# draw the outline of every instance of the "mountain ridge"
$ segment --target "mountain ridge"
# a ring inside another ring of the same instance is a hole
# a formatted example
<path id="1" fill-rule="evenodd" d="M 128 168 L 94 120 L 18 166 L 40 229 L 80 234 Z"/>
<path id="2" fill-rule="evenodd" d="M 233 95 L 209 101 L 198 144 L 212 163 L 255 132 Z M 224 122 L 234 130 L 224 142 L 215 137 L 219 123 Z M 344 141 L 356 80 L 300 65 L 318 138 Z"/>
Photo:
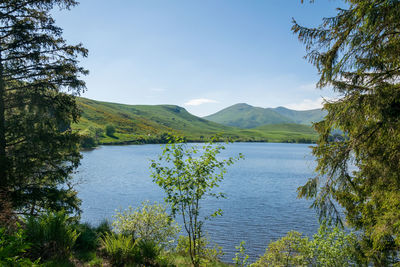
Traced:
<path id="1" fill-rule="evenodd" d="M 252 106 L 246 103 L 238 103 L 221 110 L 213 114 L 203 117 L 205 119 L 228 126 L 231 126 L 246 129 L 256 128 L 263 125 L 274 124 L 283 124 L 292 123 L 310 125 L 314 122 L 321 121 L 326 114 L 326 111 L 319 109 L 303 110 L 301 111 L 289 109 L 281 106 L 274 108 L 264 108 Z"/>

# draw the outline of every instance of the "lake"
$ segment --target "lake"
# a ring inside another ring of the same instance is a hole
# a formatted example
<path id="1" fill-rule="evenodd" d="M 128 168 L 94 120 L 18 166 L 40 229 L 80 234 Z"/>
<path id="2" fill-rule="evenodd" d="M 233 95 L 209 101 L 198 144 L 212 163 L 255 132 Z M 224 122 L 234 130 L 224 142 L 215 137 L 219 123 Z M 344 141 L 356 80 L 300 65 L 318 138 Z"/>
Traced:
<path id="1" fill-rule="evenodd" d="M 231 263 L 235 252 L 235 247 L 243 240 L 247 242 L 245 246 L 252 262 L 258 256 L 263 254 L 269 242 L 284 236 L 289 230 L 295 230 L 311 236 L 317 230 L 318 224 L 315 211 L 308 208 L 312 202 L 297 198 L 296 188 L 304 183 L 312 176 L 315 165 L 309 144 L 254 143 L 235 143 L 227 145 L 227 149 L 221 154 L 221 158 L 235 156 L 240 152 L 246 157 L 228 168 L 228 171 L 219 189 L 227 195 L 227 199 L 208 199 L 203 202 L 204 211 L 209 212 L 221 208 L 224 212 L 223 216 L 207 221 L 205 227 L 211 240 L 222 246 L 225 253 L 223 260 Z M 83 158 L 75 178 L 80 183 L 77 187 L 82 203 L 82 221 L 95 225 L 105 218 L 111 219 L 116 209 L 139 206 L 144 200 L 163 202 L 163 191 L 150 179 L 150 159 L 155 159 L 162 151 L 161 145 L 132 145 L 130 146 L 103 146 L 91 151 L 82 152 Z"/>

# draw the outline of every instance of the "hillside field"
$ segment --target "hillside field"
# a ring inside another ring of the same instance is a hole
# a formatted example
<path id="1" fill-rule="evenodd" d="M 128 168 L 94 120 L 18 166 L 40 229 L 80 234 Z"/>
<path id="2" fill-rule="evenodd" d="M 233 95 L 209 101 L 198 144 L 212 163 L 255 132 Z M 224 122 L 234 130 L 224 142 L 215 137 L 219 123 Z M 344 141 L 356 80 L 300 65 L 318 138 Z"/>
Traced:
<path id="1" fill-rule="evenodd" d="M 84 98 L 78 98 L 77 101 L 79 106 L 82 111 L 80 121 L 71 127 L 84 136 L 94 138 L 97 143 L 102 144 L 124 144 L 147 143 L 164 143 L 168 134 L 173 134 L 183 136 L 190 142 L 200 142 L 208 138 L 217 134 L 224 140 L 231 139 L 232 141 L 255 142 L 302 142 L 308 143 L 315 142 L 317 138 L 316 132 L 309 125 L 289 124 L 280 124 L 266 125 L 251 129 L 244 129 L 220 124 L 197 117 L 191 114 L 181 107 L 173 105 L 129 105 L 97 101 Z M 111 135 L 105 134 L 105 126 L 110 125 L 115 126 L 115 133 Z"/>

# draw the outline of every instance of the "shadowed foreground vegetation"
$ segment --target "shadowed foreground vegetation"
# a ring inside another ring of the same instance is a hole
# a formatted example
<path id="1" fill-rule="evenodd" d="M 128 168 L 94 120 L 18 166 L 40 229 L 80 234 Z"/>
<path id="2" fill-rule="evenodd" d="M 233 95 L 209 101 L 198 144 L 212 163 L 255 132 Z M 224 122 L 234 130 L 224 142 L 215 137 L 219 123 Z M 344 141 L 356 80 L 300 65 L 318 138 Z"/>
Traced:
<path id="1" fill-rule="evenodd" d="M 179 228 L 175 222 L 169 218 L 164 206 L 157 204 L 151 205 L 147 202 L 137 209 L 130 209 L 117 213 L 112 224 L 105 221 L 95 227 L 88 224 L 79 223 L 74 217 L 70 217 L 63 212 L 50 212 L 37 217 L 29 217 L 21 221 L 20 225 L 12 229 L 0 228 L 0 266 L 7 266 L 179 266 L 192 266 L 191 260 L 189 256 L 189 240 L 187 236 L 177 236 Z M 200 257 L 199 266 L 213 266 L 217 267 L 234 266 L 250 266 L 254 267 L 271 266 L 343 266 L 360 263 L 357 252 L 357 237 L 324 223 L 313 238 L 306 237 L 297 232 L 289 232 L 287 236 L 269 244 L 264 255 L 260 256 L 255 262 L 250 262 L 246 253 L 245 242 L 236 247 L 237 251 L 231 263 L 221 262 L 220 258 L 223 254 L 221 247 L 204 238 L 198 243 L 200 247 Z"/>

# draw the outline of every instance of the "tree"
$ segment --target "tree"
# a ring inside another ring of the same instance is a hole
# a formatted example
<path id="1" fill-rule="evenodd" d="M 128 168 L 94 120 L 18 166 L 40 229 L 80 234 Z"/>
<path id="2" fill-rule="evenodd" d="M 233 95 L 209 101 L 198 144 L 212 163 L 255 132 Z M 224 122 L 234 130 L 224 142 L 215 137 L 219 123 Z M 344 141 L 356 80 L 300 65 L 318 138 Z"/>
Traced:
<path id="1" fill-rule="evenodd" d="M 87 50 L 80 45 L 70 46 L 62 37 L 62 30 L 56 26 L 50 12 L 54 6 L 68 9 L 78 3 L 73 0 L 5 0 L 0 2 L 0 192 L 1 198 L 0 215 L 9 219 L 7 211 L 28 214 L 35 214 L 45 209 L 65 210 L 69 211 L 78 210 L 79 201 L 69 183 L 70 175 L 79 164 L 79 136 L 71 131 L 69 124 L 78 120 L 79 110 L 75 102 L 75 96 L 85 89 L 85 83 L 79 79 L 80 75 L 88 74 L 86 70 L 78 66 L 78 56 L 87 56 Z"/>
<path id="2" fill-rule="evenodd" d="M 364 238 L 361 244 L 365 256 L 380 266 L 396 262 L 400 243 L 400 60 L 399 56 L 400 46 L 400 2 L 389 0 L 368 1 L 352 0 L 344 0 L 349 8 L 337 10 L 337 16 L 325 18 L 320 26 L 315 28 L 303 27 L 295 21 L 292 29 L 306 46 L 308 60 L 315 65 L 320 75 L 318 87 L 331 86 L 340 95 L 336 101 L 326 102 L 324 106 L 328 113 L 324 120 L 314 125 L 320 135 L 317 146 L 313 148 L 313 153 L 317 158 L 318 164 L 316 170 L 318 175 L 299 188 L 299 197 L 314 198 L 313 205 L 322 217 L 332 217 L 341 222 L 340 210 L 343 210 L 348 225 L 361 232 Z M 341 130 L 347 137 L 340 140 L 333 140 L 329 137 L 334 130 Z M 343 209 L 337 208 L 336 204 L 340 205 Z"/>
<path id="3" fill-rule="evenodd" d="M 115 126 L 111 125 L 107 125 L 105 129 L 106 133 L 106 135 L 110 136 L 110 137 L 114 136 L 115 132 L 116 131 Z"/>
<path id="4" fill-rule="evenodd" d="M 236 158 L 229 157 L 228 159 L 221 160 L 217 159 L 217 155 L 226 147 L 220 144 L 214 144 L 213 140 L 206 144 L 200 149 L 196 146 L 187 146 L 182 139 L 174 138 L 165 147 L 162 154 L 158 159 L 152 161 L 152 173 L 153 181 L 159 185 L 166 193 L 165 201 L 170 205 L 173 216 L 179 213 L 182 215 L 185 230 L 188 235 L 189 243 L 189 255 L 194 266 L 199 266 L 200 262 L 200 257 L 202 249 L 200 244 L 203 236 L 203 225 L 205 220 L 223 213 L 220 209 L 202 219 L 200 215 L 201 201 L 207 196 L 219 198 L 225 195 L 214 190 L 222 180 L 227 166 L 231 165 L 243 155 L 240 155 Z"/>

